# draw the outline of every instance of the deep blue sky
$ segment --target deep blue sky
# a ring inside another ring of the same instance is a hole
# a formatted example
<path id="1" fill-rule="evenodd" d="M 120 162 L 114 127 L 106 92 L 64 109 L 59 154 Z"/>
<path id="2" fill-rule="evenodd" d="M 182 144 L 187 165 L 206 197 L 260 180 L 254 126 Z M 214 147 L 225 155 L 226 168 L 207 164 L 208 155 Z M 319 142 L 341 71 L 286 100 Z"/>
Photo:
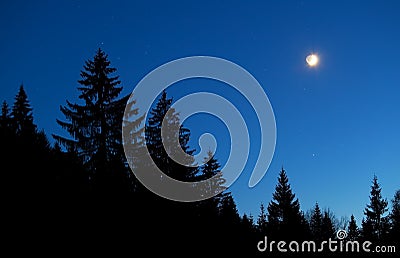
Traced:
<path id="1" fill-rule="evenodd" d="M 262 84 L 273 106 L 277 124 L 277 142 L 275 156 L 268 172 L 259 185 L 252 189 L 246 187 L 252 169 L 247 169 L 231 188 L 241 214 L 245 212 L 257 216 L 260 203 L 269 203 L 281 165 L 285 167 L 294 191 L 299 198 L 303 210 L 309 210 L 317 200 L 321 207 L 328 207 L 340 217 L 354 214 L 360 223 L 362 212 L 368 199 L 372 177 L 376 174 L 383 188 L 383 195 L 389 199 L 393 197 L 395 190 L 400 188 L 400 119 L 400 29 L 400 3 L 396 1 L 335 1 L 184 1 L 180 2 L 166 1 L 1 1 L 0 6 L 0 76 L 1 80 L 0 97 L 11 104 L 20 84 L 24 84 L 34 110 L 35 122 L 48 133 L 64 133 L 55 123 L 55 118 L 63 118 L 58 108 L 66 99 L 74 101 L 77 96 L 76 83 L 85 60 L 92 58 L 96 49 L 101 46 L 108 54 L 113 66 L 117 68 L 124 86 L 124 93 L 129 93 L 144 75 L 163 63 L 182 57 L 196 55 L 209 55 L 227 59 L 244 67 Z M 320 55 L 320 65 L 314 70 L 305 65 L 305 56 L 313 51 Z M 200 88 L 213 89 L 213 82 L 193 81 Z M 218 129 L 218 120 L 210 120 L 210 130 L 214 129 L 223 134 L 225 129 Z M 208 129 L 193 119 L 187 125 L 198 125 L 201 130 Z M 233 93 L 226 92 L 228 98 L 236 98 Z M 225 157 L 223 151 L 219 157 L 222 163 Z M 176 90 L 174 97 L 183 92 Z M 194 137 L 198 132 L 192 128 Z M 246 108 L 242 102 L 238 107 Z"/>

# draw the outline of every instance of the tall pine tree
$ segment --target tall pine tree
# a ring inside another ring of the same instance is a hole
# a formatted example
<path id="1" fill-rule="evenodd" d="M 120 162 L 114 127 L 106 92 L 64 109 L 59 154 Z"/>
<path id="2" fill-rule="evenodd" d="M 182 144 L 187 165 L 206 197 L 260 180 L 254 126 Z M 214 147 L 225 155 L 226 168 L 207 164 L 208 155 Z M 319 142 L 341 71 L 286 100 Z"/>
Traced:
<path id="1" fill-rule="evenodd" d="M 223 177 L 223 175 L 220 169 L 221 166 L 211 151 L 208 151 L 207 155 L 209 156 L 204 158 L 206 162 L 201 168 L 201 173 L 202 173 L 199 179 L 204 180 L 214 177 L 213 180 L 209 180 L 208 182 L 207 189 L 205 189 L 205 191 L 213 195 L 215 195 L 222 192 L 227 189 L 224 185 L 226 181 Z"/>
<path id="2" fill-rule="evenodd" d="M 385 237 L 389 226 L 388 223 L 388 218 L 384 215 L 388 210 L 388 204 L 387 200 L 382 197 L 381 192 L 381 188 L 378 181 L 376 174 L 373 179 L 369 198 L 370 202 L 365 209 L 364 214 L 366 217 L 362 224 L 364 238 L 370 238 L 370 240 L 383 240 Z"/>
<path id="3" fill-rule="evenodd" d="M 16 140 L 16 136 L 14 128 L 12 126 L 12 119 L 9 107 L 5 100 L 2 105 L 1 111 L 0 122 L 0 160 L 2 168 L 1 178 L 0 182 L 0 186 L 3 190 L 8 196 L 14 196 L 14 190 L 16 194 L 20 193 L 20 180 L 17 176 L 21 173 L 18 169 L 22 162 L 18 162 L 17 155 L 20 159 L 22 154 L 18 154 L 18 148 Z"/>
<path id="4" fill-rule="evenodd" d="M 314 240 L 319 241 L 321 241 L 323 237 L 322 220 L 322 214 L 320 209 L 318 203 L 316 203 L 309 223 L 310 225 L 310 230 Z"/>
<path id="5" fill-rule="evenodd" d="M 279 174 L 277 186 L 273 195 L 273 199 L 268 206 L 268 227 L 272 237 L 279 239 L 286 239 L 290 240 L 301 239 L 305 237 L 307 233 L 307 225 L 303 214 L 300 209 L 300 204 L 294 193 L 293 193 L 285 171 L 283 167 Z"/>
<path id="6" fill-rule="evenodd" d="M 11 114 L 14 128 L 17 135 L 21 136 L 25 140 L 31 139 L 36 132 L 36 126 L 33 121 L 32 109 L 26 93 L 24 89 L 23 85 L 21 85 L 15 99 L 14 105 L 13 105 Z"/>
<path id="7" fill-rule="evenodd" d="M 334 238 L 335 230 L 332 220 L 328 211 L 324 211 L 322 219 L 321 229 L 322 235 L 322 240 L 327 240 L 330 238 Z"/>
<path id="8" fill-rule="evenodd" d="M 260 213 L 257 220 L 257 230 L 261 233 L 265 234 L 267 231 L 267 216 L 265 208 L 263 203 L 261 203 L 260 208 Z"/>
<path id="9" fill-rule="evenodd" d="M 400 190 L 397 190 L 392 201 L 392 208 L 390 216 L 391 224 L 391 236 L 393 241 L 397 241 L 398 243 L 400 240 Z"/>
<path id="10" fill-rule="evenodd" d="M 0 122 L 0 128 L 2 129 L 9 128 L 10 126 L 11 121 L 10 110 L 8 105 L 6 101 L 3 101 L 1 109 Z"/>
<path id="11" fill-rule="evenodd" d="M 137 117 L 139 113 L 138 109 L 135 105 L 137 100 L 129 100 L 126 106 L 123 119 L 123 125 L 124 129 L 123 134 L 123 138 L 124 150 L 127 161 L 131 169 L 135 170 L 146 169 L 146 164 L 144 156 L 145 148 L 145 139 L 143 134 L 144 130 L 144 125 L 142 124 L 144 121 L 144 115 Z M 137 193 L 147 193 L 147 191 L 144 187 L 133 175 L 130 174 L 132 179 L 133 190 Z"/>
<path id="12" fill-rule="evenodd" d="M 224 185 L 225 179 L 223 178 L 219 163 L 210 150 L 208 156 L 203 159 L 207 162 L 201 167 L 201 173 L 199 177 L 198 175 L 198 180 L 205 180 L 214 177 L 213 180 L 208 180 L 208 183 L 202 191 L 207 195 L 211 194 L 213 197 L 200 201 L 198 204 L 199 215 L 204 218 L 206 223 L 215 222 L 218 217 L 219 213 L 219 206 L 222 200 L 223 194 L 222 192 L 227 189 Z"/>
<path id="13" fill-rule="evenodd" d="M 9 160 L 10 155 L 13 153 L 13 150 L 15 146 L 15 131 L 12 125 L 12 119 L 9 106 L 8 105 L 6 101 L 5 100 L 2 104 L 1 110 L 0 121 L 0 139 L 1 145 L 0 149 L 1 149 L 0 157 L 4 158 L 4 161 Z"/>
<path id="14" fill-rule="evenodd" d="M 254 219 L 252 215 L 250 214 L 249 216 L 246 214 L 245 213 L 241 219 L 241 223 L 243 231 L 243 233 L 247 234 L 254 233 Z"/>
<path id="15" fill-rule="evenodd" d="M 33 112 L 26 92 L 22 84 L 18 92 L 15 97 L 11 112 L 9 112 L 8 105 L 3 104 L 2 108 L 1 123 L 5 128 L 2 144 L 4 162 L 2 162 L 4 167 L 12 167 L 12 172 L 8 174 L 7 183 L 7 189 L 15 194 L 9 194 L 21 200 L 19 201 L 35 199 L 42 201 L 46 198 L 53 196 L 49 191 L 53 178 L 49 168 L 50 154 L 50 145 L 44 131 L 39 131 L 34 123 Z"/>
<path id="16" fill-rule="evenodd" d="M 95 185 L 107 192 L 117 191 L 121 189 L 120 184 L 126 180 L 127 170 L 124 170 L 125 166 L 124 156 L 122 146 L 122 136 L 121 129 L 123 114 L 126 102 L 129 96 L 118 98 L 122 90 L 120 83 L 119 76 L 115 75 L 116 69 L 110 66 L 110 62 L 104 51 L 98 49 L 93 59 L 86 61 L 83 69 L 80 74 L 82 79 L 77 82 L 81 85 L 77 88 L 80 92 L 79 98 L 83 100 L 83 104 L 72 103 L 67 100 L 67 105 L 60 108 L 68 122 L 65 122 L 57 119 L 57 123 L 70 134 L 71 138 L 55 135 L 52 136 L 70 152 L 75 152 L 82 160 L 86 167 L 90 172 Z"/>
<path id="17" fill-rule="evenodd" d="M 358 240 L 359 236 L 359 231 L 354 215 L 351 215 L 350 221 L 348 227 L 348 234 L 347 239 L 351 241 Z"/>
<path id="18" fill-rule="evenodd" d="M 145 127 L 145 150 L 151 155 L 151 160 L 140 158 L 141 155 L 139 150 L 139 166 L 137 169 L 142 173 L 147 173 L 146 176 L 150 176 L 161 183 L 165 176 L 160 176 L 153 164 L 166 175 L 174 179 L 187 182 L 196 180 L 199 169 L 195 167 L 189 167 L 194 163 L 194 159 L 191 155 L 195 152 L 189 146 L 190 134 L 190 130 L 181 125 L 178 111 L 171 107 L 173 99 L 168 97 L 164 90 L 153 108 L 149 112 Z M 169 232 L 173 231 L 179 237 L 168 240 L 169 248 L 179 248 L 183 246 L 189 247 L 199 240 L 192 232 L 197 230 L 202 223 L 195 224 L 193 222 L 204 216 L 199 216 L 198 211 L 198 203 L 174 202 L 151 194 L 142 199 L 146 200 L 143 204 L 148 215 L 146 218 L 155 221 L 156 230 L 166 233 L 165 237 L 169 239 Z M 176 162 L 170 157 L 182 151 L 188 155 L 184 159 L 180 159 L 182 164 Z M 192 238 L 187 237 L 190 234 Z"/>
<path id="19" fill-rule="evenodd" d="M 221 221 L 226 227 L 230 227 L 230 230 L 234 230 L 234 226 L 235 228 L 240 222 L 240 216 L 239 216 L 236 204 L 230 192 L 227 192 L 223 194 L 220 206 L 219 212 Z"/>
<path id="20" fill-rule="evenodd" d="M 199 170 L 194 167 L 188 167 L 194 162 L 194 158 L 191 155 L 195 152 L 188 145 L 190 137 L 190 130 L 180 125 L 180 121 L 179 114 L 171 106 L 173 99 L 167 97 L 167 93 L 163 91 L 155 107 L 151 110 L 145 130 L 145 135 L 146 145 L 153 160 L 159 169 L 168 176 L 181 181 L 194 181 Z M 179 153 L 181 148 L 185 154 L 189 154 L 181 161 L 185 164 L 179 164 L 173 160 L 170 156 Z M 165 127 L 166 134 L 162 136 L 162 127 Z M 177 145 L 177 138 L 179 146 Z"/>

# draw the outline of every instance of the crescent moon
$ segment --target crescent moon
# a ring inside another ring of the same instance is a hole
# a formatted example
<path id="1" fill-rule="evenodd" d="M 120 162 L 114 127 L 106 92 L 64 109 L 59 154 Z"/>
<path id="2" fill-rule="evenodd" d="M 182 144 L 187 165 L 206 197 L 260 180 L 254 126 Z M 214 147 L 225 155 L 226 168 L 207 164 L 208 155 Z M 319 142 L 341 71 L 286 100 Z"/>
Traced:
<path id="1" fill-rule="evenodd" d="M 313 67 L 317 65 L 319 61 L 319 59 L 317 55 L 315 54 L 311 54 L 307 56 L 306 59 L 307 64 L 311 67 Z"/>

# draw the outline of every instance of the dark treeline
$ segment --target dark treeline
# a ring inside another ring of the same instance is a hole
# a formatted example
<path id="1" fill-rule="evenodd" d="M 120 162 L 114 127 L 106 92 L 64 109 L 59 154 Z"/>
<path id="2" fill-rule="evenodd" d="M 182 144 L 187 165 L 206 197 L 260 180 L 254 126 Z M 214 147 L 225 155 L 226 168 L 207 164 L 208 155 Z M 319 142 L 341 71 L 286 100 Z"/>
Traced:
<path id="1" fill-rule="evenodd" d="M 183 150 L 189 155 L 195 152 L 189 145 L 190 129 L 179 126 L 179 113 L 173 110 L 167 113 L 173 101 L 164 90 L 151 112 L 147 121 L 142 117 L 138 117 L 134 102 L 129 104 L 130 116 L 136 116 L 135 120 L 124 120 L 124 111 L 129 96 L 120 96 L 122 89 L 121 82 L 105 53 L 99 49 L 93 59 L 85 61 L 78 87 L 80 103 L 67 102 L 60 108 L 63 118 L 56 121 L 70 137 L 52 135 L 56 143 L 51 145 L 46 135 L 34 122 L 33 111 L 23 86 L 19 90 L 11 107 L 4 101 L 2 105 L 0 120 L 2 178 L 1 182 L 4 193 L 3 219 L 9 228 L 7 238 L 19 245 L 34 244 L 37 250 L 48 250 L 49 245 L 60 250 L 93 254 L 105 251 L 148 255 L 156 253 L 215 256 L 225 254 L 267 255 L 257 250 L 257 243 L 267 235 L 269 239 L 278 241 L 313 240 L 318 243 L 330 238 L 335 239 L 337 230 L 344 229 L 348 232 L 347 239 L 389 244 L 398 243 L 400 238 L 400 189 L 395 193 L 390 210 L 388 201 L 381 196 L 381 187 L 376 176 L 372 180 L 370 202 L 365 208 L 363 221 L 357 223 L 353 215 L 348 221 L 339 221 L 332 211 L 320 209 L 318 202 L 311 211 L 302 211 L 298 200 L 292 190 L 285 169 L 281 170 L 272 200 L 265 206 L 261 204 L 259 214 L 255 217 L 250 214 L 239 215 L 235 202 L 230 192 L 224 188 L 224 181 L 218 161 L 211 152 L 209 161 L 198 169 L 177 164 L 167 154 L 161 142 L 161 124 L 164 117 L 170 126 L 180 128 L 174 131 Z M 143 148 L 147 148 L 156 164 L 163 172 L 173 178 L 185 181 L 196 181 L 219 175 L 208 191 L 222 192 L 214 197 L 203 201 L 188 203 L 167 200 L 150 192 L 135 178 L 128 164 L 135 169 L 152 169 L 138 154 Z M 130 128 L 131 134 L 123 139 L 121 128 L 122 123 Z M 123 141 L 131 147 L 126 159 L 122 145 Z M 186 164 L 193 164 L 193 160 L 188 159 Z"/>

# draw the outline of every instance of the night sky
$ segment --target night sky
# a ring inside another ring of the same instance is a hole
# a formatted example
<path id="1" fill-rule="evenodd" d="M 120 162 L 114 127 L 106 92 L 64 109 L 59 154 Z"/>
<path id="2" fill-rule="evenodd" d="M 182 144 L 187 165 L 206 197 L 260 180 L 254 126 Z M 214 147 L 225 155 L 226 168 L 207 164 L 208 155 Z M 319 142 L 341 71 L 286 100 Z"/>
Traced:
<path id="1" fill-rule="evenodd" d="M 58 107 L 69 101 L 78 101 L 77 80 L 85 60 L 92 58 L 99 46 L 108 54 L 112 65 L 117 68 L 124 87 L 123 94 L 129 94 L 142 77 L 160 65 L 178 58 L 196 55 L 216 56 L 234 62 L 246 69 L 260 82 L 268 96 L 275 114 L 277 129 L 277 141 L 275 155 L 266 176 L 255 188 L 247 188 L 258 143 L 252 147 L 248 165 L 237 182 L 230 188 L 237 203 L 240 214 L 250 213 L 257 217 L 261 202 L 266 204 L 271 200 L 279 170 L 284 166 L 293 189 L 300 201 L 302 210 L 308 211 L 317 201 L 322 208 L 330 208 L 339 217 L 354 214 L 359 224 L 368 198 L 372 179 L 375 173 L 382 187 L 382 195 L 390 200 L 400 185 L 400 119 L 400 15 L 400 3 L 396 1 L 336 1 L 181 1 L 1 1 L 0 6 L 0 58 L 0 98 L 11 104 L 22 82 L 34 109 L 35 123 L 47 133 L 66 134 L 56 123 L 56 118 L 64 119 Z M 205 130 L 216 131 L 217 140 L 222 138 L 216 155 L 223 164 L 226 159 L 227 133 L 225 127 L 216 119 L 211 118 L 207 124 L 197 121 L 195 116 L 184 124 L 192 130 L 192 147 L 198 147 L 196 136 Z M 182 82 L 183 85 L 194 84 L 193 89 L 211 91 L 225 95 L 248 115 L 249 125 L 253 124 L 252 114 L 245 102 L 213 81 L 202 79 Z M 319 66 L 311 68 L 306 65 L 305 58 L 309 53 L 317 53 L 320 58 Z M 175 98 L 184 95 L 186 91 L 171 87 L 169 94 Z"/>

